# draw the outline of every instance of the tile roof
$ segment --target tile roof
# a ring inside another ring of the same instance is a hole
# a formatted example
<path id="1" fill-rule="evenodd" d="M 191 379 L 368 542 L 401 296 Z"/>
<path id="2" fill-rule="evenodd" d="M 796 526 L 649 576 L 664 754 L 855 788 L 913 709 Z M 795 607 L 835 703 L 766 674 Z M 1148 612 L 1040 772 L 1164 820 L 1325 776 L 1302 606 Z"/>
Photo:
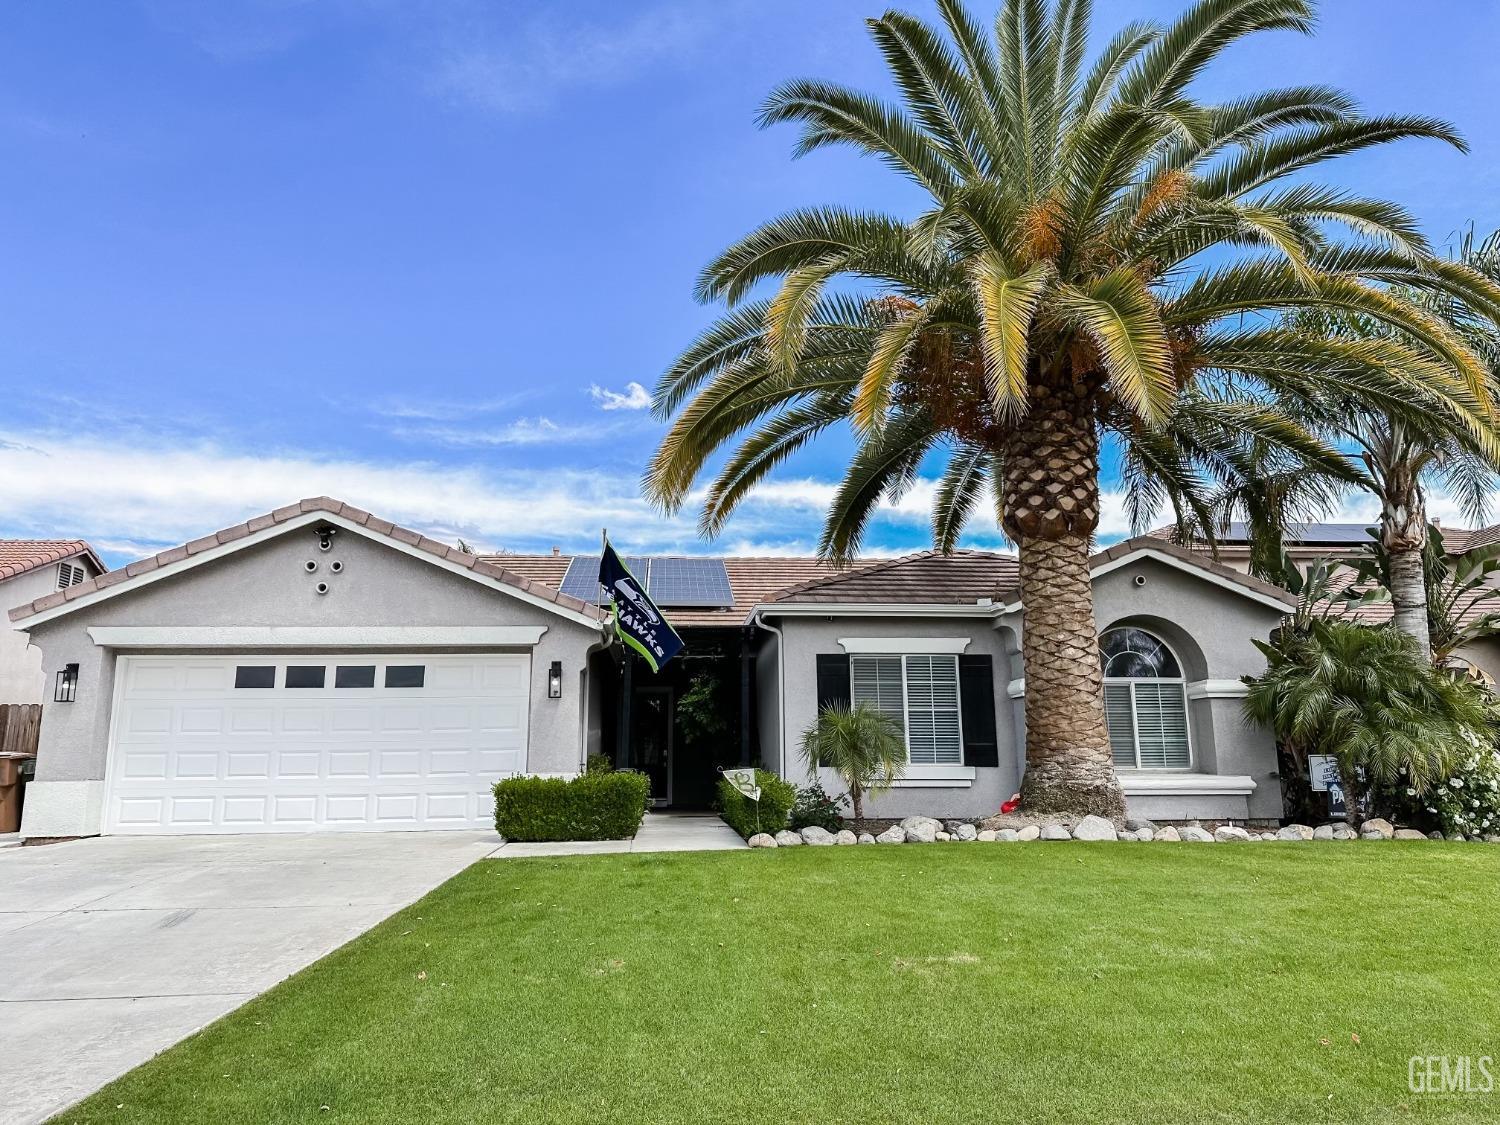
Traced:
<path id="1" fill-rule="evenodd" d="M 843 572 L 816 557 L 731 556 L 722 558 L 729 581 L 734 605 L 727 608 L 674 608 L 663 605 L 672 624 L 678 627 L 738 627 L 743 625 L 750 610 L 785 588 Z M 503 566 L 515 573 L 556 588 L 560 587 L 573 555 L 532 555 L 504 554 L 482 556 L 483 560 Z"/>
<path id="2" fill-rule="evenodd" d="M 128 584 L 140 576 L 239 539 L 260 534 L 309 512 L 324 512 L 352 522 L 379 537 L 391 539 L 513 587 L 569 611 L 602 621 L 605 616 L 594 606 L 567 595 L 546 584 L 394 524 L 331 497 L 324 496 L 306 499 L 136 562 L 10 610 L 11 621 L 21 621 L 36 614 L 117 585 Z"/>
<path id="3" fill-rule="evenodd" d="M 973 605 L 989 601 L 1001 605 L 1019 600 L 1019 563 L 1013 555 L 964 549 L 947 555 L 931 550 L 868 566 L 854 573 L 821 579 L 782 592 L 773 600 L 778 603 L 902 605 L 913 604 Z M 1112 545 L 1090 557 L 1091 570 L 1147 549 L 1167 555 L 1235 585 L 1292 607 L 1296 600 L 1285 591 L 1209 559 L 1202 554 L 1150 536 L 1142 536 Z"/>
<path id="4" fill-rule="evenodd" d="M 67 560 L 82 555 L 101 573 L 108 569 L 86 541 L 75 539 L 44 539 L 40 540 L 0 539 L 0 581 L 12 578 L 47 565 Z"/>
<path id="5" fill-rule="evenodd" d="M 823 576 L 782 591 L 770 600 L 779 603 L 976 605 L 986 600 L 1003 602 L 1013 595 L 1019 583 L 1019 564 L 1013 555 L 974 550 L 959 550 L 947 555 L 933 549 L 872 564 L 848 573 Z"/>

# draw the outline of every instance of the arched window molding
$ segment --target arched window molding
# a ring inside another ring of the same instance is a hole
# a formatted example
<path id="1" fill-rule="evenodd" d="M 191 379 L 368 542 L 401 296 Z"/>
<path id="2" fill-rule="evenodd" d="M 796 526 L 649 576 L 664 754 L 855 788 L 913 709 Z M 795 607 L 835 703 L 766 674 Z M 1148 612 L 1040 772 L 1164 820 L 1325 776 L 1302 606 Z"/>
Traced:
<path id="1" fill-rule="evenodd" d="M 1134 625 L 1107 629 L 1100 637 L 1100 662 L 1104 683 L 1106 717 L 1116 769 L 1124 770 L 1191 770 L 1193 757 L 1187 705 L 1186 681 L 1180 660 L 1170 646 L 1157 635 Z"/>

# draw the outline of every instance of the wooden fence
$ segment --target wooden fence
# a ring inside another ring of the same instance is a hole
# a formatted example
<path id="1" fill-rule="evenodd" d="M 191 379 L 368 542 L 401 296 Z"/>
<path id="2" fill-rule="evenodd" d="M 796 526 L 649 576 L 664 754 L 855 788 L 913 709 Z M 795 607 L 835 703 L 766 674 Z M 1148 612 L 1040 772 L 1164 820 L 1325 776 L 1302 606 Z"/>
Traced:
<path id="1" fill-rule="evenodd" d="M 29 753 L 33 755 L 37 753 L 42 710 L 40 704 L 0 704 L 0 751 Z"/>

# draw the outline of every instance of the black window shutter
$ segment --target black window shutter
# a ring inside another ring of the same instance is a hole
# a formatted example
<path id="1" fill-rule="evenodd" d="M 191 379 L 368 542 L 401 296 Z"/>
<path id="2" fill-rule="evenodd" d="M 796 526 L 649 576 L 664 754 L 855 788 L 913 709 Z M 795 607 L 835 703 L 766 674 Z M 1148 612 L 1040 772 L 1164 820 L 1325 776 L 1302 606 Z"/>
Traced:
<path id="1" fill-rule="evenodd" d="M 987 654 L 959 655 L 960 704 L 963 729 L 963 745 L 964 763 L 970 767 L 998 766 L 998 742 L 992 656 Z"/>
<path id="2" fill-rule="evenodd" d="M 846 653 L 820 654 L 816 655 L 817 701 L 819 712 L 828 706 L 837 705 L 848 708 L 851 700 L 850 663 Z"/>

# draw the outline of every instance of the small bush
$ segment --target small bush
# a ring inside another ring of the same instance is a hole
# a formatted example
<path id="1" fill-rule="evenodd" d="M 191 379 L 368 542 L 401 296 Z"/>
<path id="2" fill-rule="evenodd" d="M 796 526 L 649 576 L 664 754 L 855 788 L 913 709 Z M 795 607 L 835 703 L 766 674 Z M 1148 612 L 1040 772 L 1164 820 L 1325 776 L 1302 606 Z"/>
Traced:
<path id="1" fill-rule="evenodd" d="M 815 826 L 831 832 L 839 832 L 843 822 L 842 806 L 848 801 L 842 794 L 836 798 L 828 794 L 816 780 L 806 786 L 798 787 L 795 801 L 790 814 L 790 827 L 794 830 Z"/>
<path id="2" fill-rule="evenodd" d="M 601 753 L 594 753 L 587 756 L 585 767 L 585 773 L 589 774 L 613 772 L 613 763 L 609 757 Z"/>
<path id="3" fill-rule="evenodd" d="M 755 774 L 756 784 L 762 789 L 759 803 L 750 800 L 726 780 L 721 777 L 718 783 L 718 801 L 722 818 L 746 839 L 758 832 L 774 833 L 787 828 L 789 814 L 796 797 L 796 791 L 793 785 L 769 771 L 757 769 Z"/>
<path id="4" fill-rule="evenodd" d="M 600 771 L 596 769 L 573 779 L 530 777 L 507 778 L 494 785 L 496 830 L 509 841 L 597 840 L 630 838 L 639 830 L 649 795 L 649 778 L 636 771 Z"/>

